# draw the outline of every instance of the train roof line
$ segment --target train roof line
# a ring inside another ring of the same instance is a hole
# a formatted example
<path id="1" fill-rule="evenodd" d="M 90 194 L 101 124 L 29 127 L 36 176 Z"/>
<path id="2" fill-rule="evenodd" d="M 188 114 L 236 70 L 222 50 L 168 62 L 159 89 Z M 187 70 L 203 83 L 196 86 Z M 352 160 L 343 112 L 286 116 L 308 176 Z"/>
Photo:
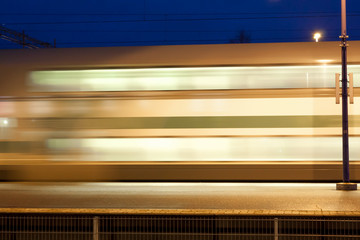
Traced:
<path id="1" fill-rule="evenodd" d="M 339 42 L 301 42 L 293 43 L 268 43 L 234 44 L 191 45 L 149 46 L 115 47 L 75 48 L 39 49 L 34 50 L 28 49 L 12 49 L 0 50 L 0 65 L 7 66 L 16 65 L 28 68 L 54 69 L 59 68 L 113 68 L 166 67 L 222 66 L 226 66 L 289 65 L 339 64 L 341 60 Z M 358 54 L 360 51 L 360 41 L 349 41 L 348 60 L 349 64 L 360 63 L 360 58 Z"/>

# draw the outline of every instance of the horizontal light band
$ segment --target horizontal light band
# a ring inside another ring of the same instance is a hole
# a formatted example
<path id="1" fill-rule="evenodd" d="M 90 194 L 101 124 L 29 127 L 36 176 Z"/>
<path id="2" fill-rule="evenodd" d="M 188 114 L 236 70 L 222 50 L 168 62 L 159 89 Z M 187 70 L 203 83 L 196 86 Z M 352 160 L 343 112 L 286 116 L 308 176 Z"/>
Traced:
<path id="1" fill-rule="evenodd" d="M 199 137 L 197 138 L 122 138 L 74 139 L 51 139 L 47 140 L 47 146 L 54 153 L 53 160 L 103 161 L 215 161 L 341 161 L 341 137 L 243 137 L 239 138 L 233 137 L 213 137 L 205 138 Z M 360 137 L 350 137 L 351 152 L 350 156 L 355 160 L 360 160 L 360 148 L 355 147 L 360 145 Z"/>
<path id="2" fill-rule="evenodd" d="M 340 115 L 315 115 L 311 116 L 211 116 L 189 117 L 137 117 L 103 118 L 49 118 L 27 119 L 18 119 L 19 127 L 33 129 L 54 129 L 59 130 L 74 129 L 188 129 L 219 128 L 318 128 L 341 127 L 342 120 Z M 352 115 L 349 119 L 349 127 L 360 127 L 360 115 Z"/>
<path id="3" fill-rule="evenodd" d="M 31 91 L 40 92 L 50 92 L 115 91 L 152 91 L 175 90 L 201 90 L 232 89 L 273 89 L 296 88 L 325 88 L 334 87 L 334 79 L 335 73 L 341 70 L 339 65 L 319 65 L 315 66 L 288 66 L 266 67 L 224 67 L 180 68 L 153 68 L 131 69 L 102 69 L 80 70 L 54 70 L 34 71 L 30 73 L 30 79 L 29 83 Z M 360 65 L 353 65 L 348 67 L 349 72 L 354 72 L 355 75 L 360 74 Z M 354 87 L 360 87 L 360 83 L 354 85 Z"/>

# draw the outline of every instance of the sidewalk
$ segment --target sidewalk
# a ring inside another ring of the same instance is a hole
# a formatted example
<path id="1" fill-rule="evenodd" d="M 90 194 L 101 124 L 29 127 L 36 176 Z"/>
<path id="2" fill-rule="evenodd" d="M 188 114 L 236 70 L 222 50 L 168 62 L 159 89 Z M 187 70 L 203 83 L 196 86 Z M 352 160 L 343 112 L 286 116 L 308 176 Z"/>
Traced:
<path id="1" fill-rule="evenodd" d="M 0 184 L 0 213 L 77 213 L 100 214 L 135 214 L 214 215 L 260 215 L 317 216 L 360 216 L 360 191 L 337 191 L 335 183 L 221 183 L 132 183 L 128 182 L 124 183 L 45 183 L 17 182 L 13 183 L 4 182 Z"/>

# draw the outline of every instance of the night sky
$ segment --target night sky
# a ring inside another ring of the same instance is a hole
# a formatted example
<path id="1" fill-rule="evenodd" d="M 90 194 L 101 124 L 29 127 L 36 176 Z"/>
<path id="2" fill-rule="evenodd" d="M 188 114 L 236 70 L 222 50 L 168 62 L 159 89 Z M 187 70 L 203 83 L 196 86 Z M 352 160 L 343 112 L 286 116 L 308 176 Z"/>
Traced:
<path id="1" fill-rule="evenodd" d="M 313 41 L 312 34 L 316 31 L 322 32 L 323 36 L 322 41 L 339 41 L 340 29 L 340 0 L 172 0 L 67 0 L 57 1 L 33 0 L 6 0 L 1 2 L 0 19 L 2 26 L 27 34 L 40 40 L 53 43 L 56 38 L 57 47 L 90 47 L 113 46 L 164 45 L 215 44 L 249 41 L 253 43 L 266 42 L 302 42 Z M 347 0 L 348 30 L 349 40 L 360 40 L 360 0 Z M 0 48 L 19 48 L 16 44 L 0 39 Z"/>

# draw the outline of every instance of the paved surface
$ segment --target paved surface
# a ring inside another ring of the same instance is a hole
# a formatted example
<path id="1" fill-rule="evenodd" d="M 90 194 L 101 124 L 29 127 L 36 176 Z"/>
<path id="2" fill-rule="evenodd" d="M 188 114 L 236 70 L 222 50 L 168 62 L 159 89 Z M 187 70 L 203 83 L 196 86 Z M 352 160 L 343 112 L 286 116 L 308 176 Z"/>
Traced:
<path id="1" fill-rule="evenodd" d="M 89 213 L 125 213 L 148 214 L 220 214 L 275 215 L 349 215 L 360 216 L 360 191 L 335 191 L 336 184 L 316 184 L 306 183 L 302 184 L 282 183 L 22 183 L 0 183 L 0 212 L 46 212 Z"/>

